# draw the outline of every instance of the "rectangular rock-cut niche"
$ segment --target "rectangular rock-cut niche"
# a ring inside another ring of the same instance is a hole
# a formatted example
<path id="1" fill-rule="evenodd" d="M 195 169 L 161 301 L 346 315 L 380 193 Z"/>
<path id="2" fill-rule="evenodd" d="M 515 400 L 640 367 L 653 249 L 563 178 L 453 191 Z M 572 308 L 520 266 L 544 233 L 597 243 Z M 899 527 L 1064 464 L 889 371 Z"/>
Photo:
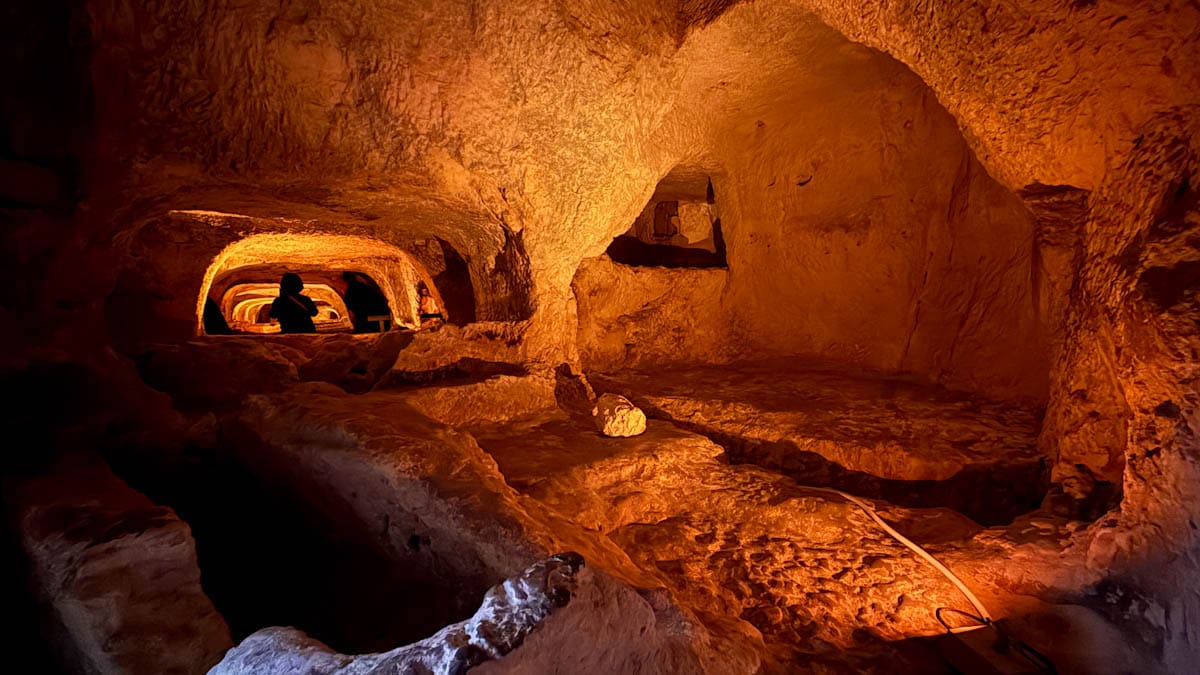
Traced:
<path id="1" fill-rule="evenodd" d="M 727 267 L 725 246 L 720 217 L 711 181 L 705 173 L 677 169 L 662 179 L 651 198 L 626 232 L 613 240 L 606 252 L 614 262 L 632 266 L 661 267 Z"/>

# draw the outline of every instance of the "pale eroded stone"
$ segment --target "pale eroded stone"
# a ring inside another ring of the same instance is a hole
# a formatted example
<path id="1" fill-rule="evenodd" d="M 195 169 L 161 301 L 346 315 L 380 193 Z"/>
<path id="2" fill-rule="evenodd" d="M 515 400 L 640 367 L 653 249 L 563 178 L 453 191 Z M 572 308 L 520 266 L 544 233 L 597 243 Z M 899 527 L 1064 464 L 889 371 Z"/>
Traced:
<path id="1" fill-rule="evenodd" d="M 576 553 L 563 553 L 536 563 L 514 578 L 505 580 L 488 590 L 478 611 L 468 620 L 448 626 L 427 639 L 383 653 L 353 656 L 340 654 L 293 628 L 266 628 L 255 633 L 227 653 L 223 660 L 210 671 L 210 675 L 289 675 L 300 671 L 313 675 L 377 672 L 430 673 L 460 674 L 484 662 L 502 657 L 520 646 L 527 636 L 553 612 L 570 602 L 576 587 L 576 575 L 584 565 L 583 558 Z"/>
<path id="2" fill-rule="evenodd" d="M 606 436 L 615 437 L 626 437 L 639 435 L 646 430 L 646 418 L 644 413 L 625 397 L 616 394 L 606 393 L 599 398 L 592 412 L 597 429 Z"/>
<path id="3" fill-rule="evenodd" d="M 6 495 L 30 567 L 35 591 L 53 633 L 52 644 L 61 664 L 72 672 L 101 673 L 159 673 L 177 675 L 205 672 L 231 644 L 229 630 L 200 585 L 200 572 L 190 528 L 170 509 L 155 504 L 115 476 L 99 457 L 72 454 L 44 475 L 11 483 Z"/>

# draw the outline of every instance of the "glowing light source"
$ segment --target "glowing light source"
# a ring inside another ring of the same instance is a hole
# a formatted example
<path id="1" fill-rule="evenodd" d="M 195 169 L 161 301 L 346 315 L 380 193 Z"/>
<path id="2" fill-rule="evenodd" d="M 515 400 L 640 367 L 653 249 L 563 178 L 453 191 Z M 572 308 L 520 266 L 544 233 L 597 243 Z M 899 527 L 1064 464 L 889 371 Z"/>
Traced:
<path id="1" fill-rule="evenodd" d="M 278 285 L 271 283 L 244 283 L 231 286 L 225 293 L 220 304 L 231 328 L 236 331 L 263 334 L 279 333 L 278 323 L 266 317 L 267 309 L 278 296 Z M 325 284 L 307 284 L 304 293 L 312 298 L 318 309 L 314 322 L 317 332 L 349 331 L 352 327 L 349 313 L 341 296 L 335 289 Z"/>
<path id="2" fill-rule="evenodd" d="M 269 286 L 272 294 L 266 303 L 274 299 L 277 288 L 265 278 L 237 279 L 238 271 L 252 268 L 292 271 L 323 270 L 332 273 L 349 270 L 363 272 L 376 282 L 387 300 L 394 325 L 416 326 L 420 323 L 419 299 L 416 288 L 421 282 L 431 291 L 438 306 L 444 306 L 430 275 L 416 259 L 395 245 L 366 236 L 319 233 L 281 232 L 251 235 L 228 246 L 216 256 L 206 271 L 196 309 L 197 332 L 203 334 L 203 312 L 205 301 L 213 291 L 223 295 L 220 299 L 224 313 L 234 329 L 256 332 L 272 332 L 249 313 L 256 307 L 261 308 L 266 288 L 254 292 L 259 299 L 244 307 L 236 317 L 233 313 L 236 305 L 224 303 L 228 295 L 223 284 Z M 332 326 L 344 321 L 349 328 L 349 314 L 340 295 L 327 284 L 311 284 L 306 287 L 314 301 L 323 299 L 330 310 L 316 319 L 318 330 L 336 330 Z M 195 216 L 201 212 L 187 212 Z"/>

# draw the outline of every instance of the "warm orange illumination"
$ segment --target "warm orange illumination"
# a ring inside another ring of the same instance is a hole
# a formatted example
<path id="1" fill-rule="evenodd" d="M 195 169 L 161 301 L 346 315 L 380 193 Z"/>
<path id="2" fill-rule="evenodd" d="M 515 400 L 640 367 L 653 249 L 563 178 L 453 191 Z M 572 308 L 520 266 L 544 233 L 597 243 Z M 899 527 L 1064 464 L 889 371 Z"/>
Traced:
<path id="1" fill-rule="evenodd" d="M 394 325 L 416 327 L 420 325 L 420 300 L 416 287 L 422 283 L 430 290 L 438 306 L 443 304 L 430 275 L 409 253 L 392 244 L 366 236 L 290 232 L 252 235 L 230 245 L 217 255 L 207 269 L 197 303 L 197 331 L 202 332 L 202 320 L 205 298 L 231 280 L 236 283 L 236 271 L 251 268 L 276 268 L 288 271 L 325 270 L 334 275 L 346 270 L 363 272 L 376 282 L 388 301 Z M 326 305 L 336 310 L 338 318 L 318 316 L 318 331 L 337 330 L 343 320 L 349 328 L 349 314 L 339 294 L 327 284 L 308 284 L 308 294 L 315 300 L 324 300 Z M 233 313 L 236 303 L 226 304 L 227 295 L 221 299 L 222 308 L 233 329 L 255 332 L 273 332 L 249 320 L 253 304 L 246 306 L 237 317 Z M 273 286 L 265 279 L 255 278 L 251 285 Z M 208 212 L 186 212 L 192 215 L 215 216 Z M 272 299 L 278 289 L 271 289 Z"/>
<path id="2" fill-rule="evenodd" d="M 271 334 L 280 332 L 278 322 L 265 317 L 269 307 L 278 296 L 278 285 L 270 283 L 245 283 L 232 286 L 224 295 L 220 306 L 233 331 L 263 334 Z M 325 284 L 310 284 L 305 287 L 304 294 L 312 298 L 319 311 L 314 321 L 317 332 L 349 331 L 352 327 L 349 313 L 341 296 L 336 290 Z"/>

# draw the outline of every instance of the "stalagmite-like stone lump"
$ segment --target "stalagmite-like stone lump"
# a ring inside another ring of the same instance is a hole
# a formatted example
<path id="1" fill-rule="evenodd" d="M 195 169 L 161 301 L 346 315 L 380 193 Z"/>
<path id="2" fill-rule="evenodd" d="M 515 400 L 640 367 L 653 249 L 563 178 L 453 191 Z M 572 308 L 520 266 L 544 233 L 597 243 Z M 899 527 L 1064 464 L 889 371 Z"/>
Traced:
<path id="1" fill-rule="evenodd" d="M 626 437 L 639 435 L 645 431 L 646 425 L 646 416 L 642 411 L 626 398 L 617 394 L 607 393 L 599 397 L 592 412 L 596 427 L 604 436 L 617 437 Z"/>
<path id="2" fill-rule="evenodd" d="M 1192 0 L 388 0 L 8 0 L 0 24 L 0 342 L 6 534 L 0 556 L 0 615 L 14 672 L 202 673 L 223 658 L 226 670 L 363 672 L 394 667 L 487 672 L 970 673 L 943 633 L 979 612 L 1069 673 L 1190 673 L 1200 657 L 1194 626 L 1200 605 L 1200 333 L 1200 7 Z M 545 581 L 557 569 L 573 597 L 558 607 Z"/>

